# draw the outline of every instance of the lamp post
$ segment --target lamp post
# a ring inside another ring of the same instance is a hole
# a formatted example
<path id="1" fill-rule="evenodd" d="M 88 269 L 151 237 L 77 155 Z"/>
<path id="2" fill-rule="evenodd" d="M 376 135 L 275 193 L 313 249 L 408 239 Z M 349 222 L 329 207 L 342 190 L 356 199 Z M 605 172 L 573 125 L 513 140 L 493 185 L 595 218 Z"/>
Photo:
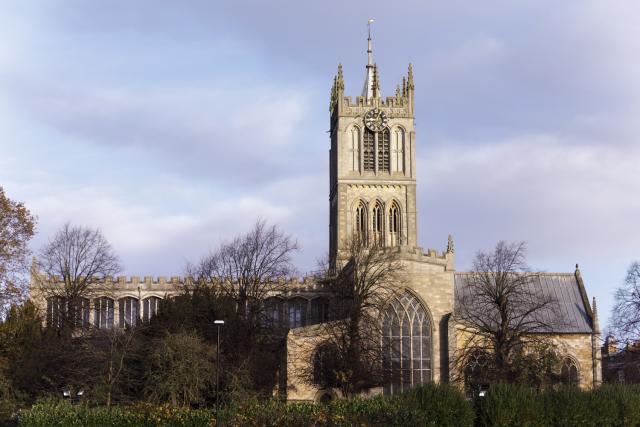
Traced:
<path id="1" fill-rule="evenodd" d="M 216 392 L 215 413 L 216 427 L 219 427 L 219 378 L 220 356 L 220 327 L 224 325 L 224 320 L 215 320 L 214 323 L 217 327 L 217 347 L 216 370 Z"/>

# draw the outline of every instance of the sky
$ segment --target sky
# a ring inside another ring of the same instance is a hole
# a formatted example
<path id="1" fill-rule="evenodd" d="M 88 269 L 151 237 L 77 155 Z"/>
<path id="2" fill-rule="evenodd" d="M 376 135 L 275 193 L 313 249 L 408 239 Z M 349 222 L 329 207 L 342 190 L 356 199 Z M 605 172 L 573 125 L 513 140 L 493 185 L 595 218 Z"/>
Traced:
<path id="1" fill-rule="evenodd" d="M 38 233 L 31 243 L 35 252 L 66 222 L 100 229 L 120 256 L 125 275 L 174 276 L 183 274 L 185 262 L 197 260 L 224 241 L 249 230 L 259 217 L 297 238 L 302 250 L 294 257 L 300 274 L 313 269 L 328 251 L 328 96 L 338 63 L 344 66 L 346 95 L 360 95 L 366 63 L 366 21 L 373 17 L 373 55 L 380 73 L 383 96 L 392 96 L 411 62 L 414 68 L 417 142 L 418 227 L 420 246 L 444 250 L 448 233 L 454 237 L 457 271 L 468 270 L 477 251 L 490 251 L 498 241 L 527 241 L 529 265 L 536 271 L 573 272 L 578 262 L 590 298 L 596 296 L 602 324 L 609 318 L 615 289 L 622 284 L 629 264 L 640 257 L 640 7 L 636 0 L 516 1 L 268 1 L 28 1 L 0 1 L 0 184 L 11 199 L 22 201 L 38 218 Z"/>

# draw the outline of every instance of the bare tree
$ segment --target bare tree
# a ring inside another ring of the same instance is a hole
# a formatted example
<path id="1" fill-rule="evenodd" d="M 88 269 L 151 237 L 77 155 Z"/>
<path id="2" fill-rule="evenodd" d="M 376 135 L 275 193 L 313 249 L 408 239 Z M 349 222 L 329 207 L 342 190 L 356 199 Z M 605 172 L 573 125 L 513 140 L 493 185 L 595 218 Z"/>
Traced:
<path id="1" fill-rule="evenodd" d="M 70 330 L 79 325 L 88 323 L 89 301 L 94 298 L 107 295 L 112 292 L 111 284 L 105 279 L 118 273 L 121 269 L 118 258 L 111 246 L 100 231 L 71 225 L 67 223 L 57 233 L 42 249 L 39 254 L 39 272 L 34 279 L 38 288 L 45 298 L 55 298 L 56 302 L 49 309 L 48 318 L 59 326 Z"/>
<path id="2" fill-rule="evenodd" d="M 615 332 L 617 340 L 620 342 L 632 343 L 640 341 L 640 262 L 633 262 L 628 270 L 624 284 L 616 290 L 615 297 L 615 304 L 613 309 L 612 322 L 612 328 Z"/>
<path id="3" fill-rule="evenodd" d="M 27 282 L 23 274 L 27 269 L 27 259 L 30 253 L 27 243 L 34 236 L 36 220 L 26 207 L 21 203 L 13 201 L 6 196 L 2 187 L 0 187 L 0 319 L 3 319 L 10 305 L 18 302 L 24 297 Z"/>
<path id="4" fill-rule="evenodd" d="M 466 282 L 456 294 L 456 319 L 463 341 L 454 358 L 454 378 L 459 380 L 466 376 L 466 381 L 499 382 L 513 382 L 522 377 L 523 367 L 521 362 L 530 361 L 537 349 L 543 349 L 546 354 L 550 345 L 543 334 L 553 329 L 548 319 L 558 319 L 557 310 L 557 302 L 552 296 L 538 293 L 532 285 L 532 276 L 525 260 L 526 247 L 523 242 L 510 244 L 500 241 L 492 253 L 478 253 L 474 261 L 472 271 L 461 278 Z"/>
<path id="5" fill-rule="evenodd" d="M 296 271 L 292 263 L 292 255 L 299 250 L 297 242 L 274 225 L 269 227 L 264 220 L 258 220 L 251 231 L 235 238 L 229 242 L 221 244 L 219 248 L 203 258 L 195 265 L 187 265 L 187 274 L 195 278 L 196 283 L 215 284 L 222 294 L 236 303 L 238 315 L 249 323 L 251 327 L 258 327 L 263 320 L 264 301 L 273 291 L 282 291 L 278 281 L 293 275 Z"/>
<path id="6" fill-rule="evenodd" d="M 382 328 L 381 315 L 387 307 L 390 300 L 399 289 L 401 278 L 405 270 L 394 249 L 377 246 L 369 246 L 365 240 L 356 234 L 346 244 L 346 261 L 336 272 L 326 269 L 318 281 L 329 287 L 334 297 L 331 321 L 322 324 L 312 330 L 309 339 L 313 341 L 316 350 L 312 366 L 300 364 L 309 368 L 301 375 L 308 381 L 319 385 L 339 387 L 345 396 L 350 397 L 362 391 L 382 384 L 382 349 L 381 344 Z"/>

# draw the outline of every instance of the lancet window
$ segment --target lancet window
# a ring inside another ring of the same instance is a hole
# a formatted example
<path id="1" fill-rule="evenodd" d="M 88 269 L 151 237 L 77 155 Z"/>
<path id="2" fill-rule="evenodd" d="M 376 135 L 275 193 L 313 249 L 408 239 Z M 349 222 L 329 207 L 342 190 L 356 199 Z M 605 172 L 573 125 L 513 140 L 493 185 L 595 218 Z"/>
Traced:
<path id="1" fill-rule="evenodd" d="M 391 206 L 389 210 L 389 246 L 400 246 L 400 211 L 398 205 L 394 202 Z"/>
<path id="2" fill-rule="evenodd" d="M 372 227 L 374 242 L 374 244 L 379 245 L 383 245 L 383 230 L 384 218 L 383 209 L 380 203 L 376 202 L 373 209 L 372 222 Z"/>
<path id="3" fill-rule="evenodd" d="M 119 300 L 119 326 L 122 328 L 128 327 L 132 327 L 136 325 L 139 317 L 139 303 L 138 299 L 131 297 L 126 297 Z"/>
<path id="4" fill-rule="evenodd" d="M 355 232 L 359 237 L 361 239 L 366 239 L 367 229 L 367 217 L 366 206 L 361 200 L 356 207 L 355 214 Z"/>
<path id="5" fill-rule="evenodd" d="M 144 321 L 149 321 L 152 317 L 156 315 L 158 310 L 159 305 L 161 298 L 153 296 L 143 300 L 143 317 Z"/>
<path id="6" fill-rule="evenodd" d="M 431 324 L 425 308 L 415 296 L 406 290 L 402 295 L 394 299 L 385 313 L 383 319 L 382 347 L 383 355 L 384 394 L 395 394 L 411 387 L 431 381 Z"/>
<path id="7" fill-rule="evenodd" d="M 356 127 L 351 128 L 350 139 L 351 169 L 353 171 L 360 171 L 360 129 Z"/>
<path id="8" fill-rule="evenodd" d="M 378 171 L 383 172 L 390 172 L 390 135 L 388 129 L 384 129 L 383 131 L 378 133 Z"/>
<path id="9" fill-rule="evenodd" d="M 73 308 L 74 314 L 74 324 L 76 328 L 87 329 L 90 325 L 90 303 L 89 299 L 85 298 L 79 298 L 77 302 L 75 303 Z"/>
<path id="10" fill-rule="evenodd" d="M 363 169 L 366 171 L 375 171 L 375 135 L 371 130 L 365 129 L 363 140 Z"/>
<path id="11" fill-rule="evenodd" d="M 114 324 L 114 300 L 110 298 L 105 297 L 101 297 L 94 300 L 94 323 L 97 329 L 109 329 L 113 328 Z"/>

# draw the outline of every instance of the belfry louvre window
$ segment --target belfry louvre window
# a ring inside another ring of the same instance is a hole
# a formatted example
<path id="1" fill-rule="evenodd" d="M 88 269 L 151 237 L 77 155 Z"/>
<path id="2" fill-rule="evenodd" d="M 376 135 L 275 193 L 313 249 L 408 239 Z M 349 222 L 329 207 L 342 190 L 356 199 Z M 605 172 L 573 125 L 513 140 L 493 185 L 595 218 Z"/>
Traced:
<path id="1" fill-rule="evenodd" d="M 384 222 L 383 217 L 383 209 L 379 202 L 374 205 L 372 220 L 374 244 L 381 245 L 383 244 L 383 226 Z"/>
<path id="2" fill-rule="evenodd" d="M 371 130 L 365 129 L 363 140 L 363 169 L 366 171 L 375 171 L 375 135 Z"/>
<path id="3" fill-rule="evenodd" d="M 148 321 L 157 314 L 159 303 L 161 299 L 158 297 L 153 296 L 143 300 L 143 317 L 144 321 Z"/>
<path id="4" fill-rule="evenodd" d="M 390 136 L 389 131 L 390 130 L 386 129 L 378 134 L 378 171 L 390 172 Z"/>
<path id="5" fill-rule="evenodd" d="M 110 298 L 105 297 L 101 297 L 94 300 L 94 322 L 95 326 L 99 329 L 109 329 L 113 328 L 114 324 L 114 300 Z"/>
<path id="6" fill-rule="evenodd" d="M 119 300 L 119 326 L 122 328 L 136 326 L 139 316 L 139 302 L 137 299 L 130 297 L 126 297 Z"/>
<path id="7" fill-rule="evenodd" d="M 394 299 L 385 313 L 383 319 L 382 344 L 383 356 L 384 394 L 395 394 L 411 387 L 431 381 L 431 326 L 426 310 L 417 298 L 406 290 L 401 296 Z"/>
<path id="8" fill-rule="evenodd" d="M 400 217 L 398 205 L 394 202 L 391 206 L 389 210 L 389 236 L 390 240 L 389 242 L 389 246 L 397 246 L 400 244 L 399 240 L 400 221 Z"/>

